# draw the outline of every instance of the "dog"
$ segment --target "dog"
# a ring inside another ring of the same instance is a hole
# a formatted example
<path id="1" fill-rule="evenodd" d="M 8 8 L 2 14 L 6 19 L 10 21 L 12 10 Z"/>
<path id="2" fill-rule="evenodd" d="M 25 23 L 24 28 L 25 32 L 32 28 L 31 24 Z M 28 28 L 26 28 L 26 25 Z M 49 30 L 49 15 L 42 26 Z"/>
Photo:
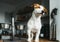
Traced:
<path id="1" fill-rule="evenodd" d="M 28 37 L 27 41 L 31 41 L 33 39 L 34 35 L 35 34 L 36 34 L 35 41 L 39 41 L 39 37 L 42 25 L 41 22 L 41 18 L 43 15 L 48 13 L 46 8 L 45 7 L 41 5 L 36 3 L 36 4 L 31 5 L 35 8 L 34 9 L 32 13 L 32 16 L 31 17 L 27 23 L 27 33 Z"/>

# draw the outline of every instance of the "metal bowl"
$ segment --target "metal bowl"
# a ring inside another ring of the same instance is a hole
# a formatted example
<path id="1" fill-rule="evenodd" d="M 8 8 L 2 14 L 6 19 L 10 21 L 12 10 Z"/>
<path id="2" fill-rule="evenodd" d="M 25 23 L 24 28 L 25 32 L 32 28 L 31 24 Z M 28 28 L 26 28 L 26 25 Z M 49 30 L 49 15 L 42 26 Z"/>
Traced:
<path id="1" fill-rule="evenodd" d="M 23 30 L 24 26 L 25 25 L 17 25 L 17 29 L 19 30 Z"/>
<path id="2" fill-rule="evenodd" d="M 6 29 L 10 28 L 10 24 L 4 23 L 0 25 L 2 26 L 1 27 Z"/>

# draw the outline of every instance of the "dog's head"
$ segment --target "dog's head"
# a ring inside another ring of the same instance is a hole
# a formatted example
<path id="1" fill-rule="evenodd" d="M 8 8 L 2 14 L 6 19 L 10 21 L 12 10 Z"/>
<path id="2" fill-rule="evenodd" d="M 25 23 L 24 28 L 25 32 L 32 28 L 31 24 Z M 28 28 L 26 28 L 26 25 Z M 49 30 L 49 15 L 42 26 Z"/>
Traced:
<path id="1" fill-rule="evenodd" d="M 48 13 L 47 9 L 43 6 L 39 4 L 38 5 L 37 3 L 32 5 L 34 8 L 34 12 L 33 10 L 34 14 L 36 14 L 36 16 L 47 14 L 48 14 Z"/>

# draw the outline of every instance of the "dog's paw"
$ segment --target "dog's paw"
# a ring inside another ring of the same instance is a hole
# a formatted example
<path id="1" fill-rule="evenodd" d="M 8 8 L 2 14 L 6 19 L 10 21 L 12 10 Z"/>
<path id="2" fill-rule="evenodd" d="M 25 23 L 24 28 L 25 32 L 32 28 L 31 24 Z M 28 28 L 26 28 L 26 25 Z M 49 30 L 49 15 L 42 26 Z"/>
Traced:
<path id="1" fill-rule="evenodd" d="M 39 39 L 36 39 L 35 42 L 39 42 Z"/>
<path id="2" fill-rule="evenodd" d="M 35 40 L 35 42 L 39 42 L 39 40 Z"/>
<path id="3" fill-rule="evenodd" d="M 28 42 L 32 42 L 31 41 L 30 37 L 29 39 L 27 39 Z"/>

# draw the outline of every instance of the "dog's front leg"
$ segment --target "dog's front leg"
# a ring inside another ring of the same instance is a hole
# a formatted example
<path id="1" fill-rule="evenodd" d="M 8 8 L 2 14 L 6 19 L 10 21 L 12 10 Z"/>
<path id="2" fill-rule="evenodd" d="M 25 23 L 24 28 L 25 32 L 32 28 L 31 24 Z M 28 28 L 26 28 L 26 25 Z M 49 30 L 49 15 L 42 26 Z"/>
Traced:
<path id="1" fill-rule="evenodd" d="M 31 30 L 28 30 L 27 32 L 28 36 L 28 40 L 26 40 L 30 42 L 31 40 Z"/>
<path id="2" fill-rule="evenodd" d="M 34 36 L 32 32 L 32 36 L 31 39 L 33 39 L 33 35 Z"/>
<path id="3" fill-rule="evenodd" d="M 36 34 L 35 41 L 38 42 L 39 42 L 39 38 L 40 30 L 38 30 L 38 32 Z"/>

